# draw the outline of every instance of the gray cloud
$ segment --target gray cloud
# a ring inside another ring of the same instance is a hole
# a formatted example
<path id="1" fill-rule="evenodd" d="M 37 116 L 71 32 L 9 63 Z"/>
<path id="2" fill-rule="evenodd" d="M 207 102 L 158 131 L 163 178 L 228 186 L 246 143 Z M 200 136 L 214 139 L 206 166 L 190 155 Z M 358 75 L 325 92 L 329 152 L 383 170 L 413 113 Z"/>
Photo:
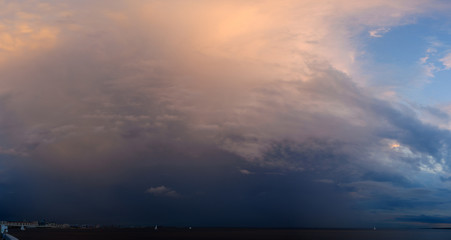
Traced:
<path id="1" fill-rule="evenodd" d="M 180 195 L 175 191 L 162 185 L 163 186 L 155 187 L 150 187 L 150 188 L 146 190 L 146 192 L 156 196 L 176 197 L 180 197 Z"/>

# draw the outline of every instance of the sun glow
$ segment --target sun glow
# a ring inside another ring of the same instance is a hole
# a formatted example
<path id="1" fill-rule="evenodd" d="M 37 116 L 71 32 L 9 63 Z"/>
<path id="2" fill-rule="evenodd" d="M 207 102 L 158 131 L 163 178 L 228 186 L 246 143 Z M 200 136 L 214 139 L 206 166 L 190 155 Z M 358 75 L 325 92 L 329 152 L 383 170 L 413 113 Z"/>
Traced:
<path id="1" fill-rule="evenodd" d="M 393 149 L 395 149 L 400 147 L 400 144 L 398 143 L 394 143 L 389 146 Z"/>

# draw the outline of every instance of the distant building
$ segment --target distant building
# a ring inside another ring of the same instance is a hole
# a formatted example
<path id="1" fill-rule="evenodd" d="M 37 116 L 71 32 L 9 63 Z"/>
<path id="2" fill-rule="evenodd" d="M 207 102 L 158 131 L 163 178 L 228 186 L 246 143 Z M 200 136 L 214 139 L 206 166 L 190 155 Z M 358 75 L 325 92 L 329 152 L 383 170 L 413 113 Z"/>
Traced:
<path id="1" fill-rule="evenodd" d="M 0 221 L 0 224 L 6 226 L 12 227 L 36 228 L 42 227 L 43 228 L 68 228 L 71 226 L 67 224 L 48 223 L 46 222 L 30 221 Z"/>
<path id="2" fill-rule="evenodd" d="M 38 221 L 31 221 L 33 222 L 25 221 L 0 221 L 0 224 L 3 225 L 11 227 L 22 227 L 22 226 L 30 228 L 31 227 L 37 227 L 39 226 Z"/>

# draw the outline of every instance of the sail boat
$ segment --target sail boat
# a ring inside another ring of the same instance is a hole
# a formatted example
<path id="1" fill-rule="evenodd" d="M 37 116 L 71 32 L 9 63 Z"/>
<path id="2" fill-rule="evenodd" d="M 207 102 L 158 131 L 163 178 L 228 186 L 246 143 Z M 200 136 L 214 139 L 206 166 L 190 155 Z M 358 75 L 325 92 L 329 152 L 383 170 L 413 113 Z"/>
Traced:
<path id="1" fill-rule="evenodd" d="M 376 229 L 376 227 L 374 225 L 373 228 L 374 232 Z"/>

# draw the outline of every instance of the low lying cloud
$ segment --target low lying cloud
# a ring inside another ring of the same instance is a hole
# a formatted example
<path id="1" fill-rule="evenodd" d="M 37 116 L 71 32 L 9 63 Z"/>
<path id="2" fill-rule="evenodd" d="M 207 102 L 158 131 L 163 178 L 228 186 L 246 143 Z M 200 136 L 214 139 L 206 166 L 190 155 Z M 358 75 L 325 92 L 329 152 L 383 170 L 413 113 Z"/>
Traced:
<path id="1" fill-rule="evenodd" d="M 151 194 L 155 196 L 173 197 L 174 198 L 180 197 L 180 195 L 175 191 L 162 185 L 163 186 L 156 187 L 152 187 L 146 190 L 146 192 Z"/>
<path id="2" fill-rule="evenodd" d="M 239 169 L 239 171 L 241 174 L 248 175 L 252 174 L 254 173 L 250 171 L 245 169 Z"/>

